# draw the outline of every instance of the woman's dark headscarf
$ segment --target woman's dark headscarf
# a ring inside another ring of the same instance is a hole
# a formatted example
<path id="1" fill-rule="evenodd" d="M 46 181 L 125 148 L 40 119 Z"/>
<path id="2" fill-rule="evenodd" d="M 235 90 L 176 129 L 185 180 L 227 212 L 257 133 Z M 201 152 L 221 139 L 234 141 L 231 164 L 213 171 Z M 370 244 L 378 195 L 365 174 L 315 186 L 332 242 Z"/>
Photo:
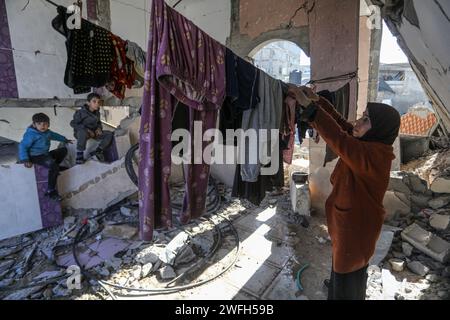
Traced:
<path id="1" fill-rule="evenodd" d="M 368 112 L 372 128 L 360 139 L 366 141 L 370 141 L 383 143 L 388 145 L 392 145 L 397 137 L 399 132 L 400 124 L 400 115 L 397 110 L 390 106 L 385 104 L 379 103 L 372 103 L 372 102 L 367 105 Z"/>

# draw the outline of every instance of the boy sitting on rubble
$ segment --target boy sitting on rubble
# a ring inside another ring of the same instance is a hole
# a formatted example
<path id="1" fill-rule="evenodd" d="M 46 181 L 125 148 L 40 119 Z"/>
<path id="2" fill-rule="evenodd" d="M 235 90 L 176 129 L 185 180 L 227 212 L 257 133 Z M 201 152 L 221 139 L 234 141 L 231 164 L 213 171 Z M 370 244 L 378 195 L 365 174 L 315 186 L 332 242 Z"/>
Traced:
<path id="1" fill-rule="evenodd" d="M 86 161 L 84 158 L 84 152 L 86 148 L 87 141 L 90 139 L 94 139 L 99 141 L 99 145 L 95 151 L 90 154 L 92 156 L 96 156 L 99 161 L 103 162 L 105 161 L 104 152 L 110 145 L 113 137 L 113 133 L 109 131 L 103 131 L 103 130 L 100 118 L 100 96 L 95 93 L 90 93 L 87 98 L 88 103 L 75 113 L 73 119 L 70 124 L 74 129 L 74 135 L 77 140 L 77 151 L 76 164 L 82 164 Z"/>
<path id="2" fill-rule="evenodd" d="M 49 130 L 50 120 L 46 114 L 42 113 L 33 114 L 32 121 L 33 123 L 27 129 L 19 146 L 19 163 L 23 163 L 26 168 L 31 168 L 33 163 L 36 164 L 41 165 L 49 169 L 48 178 L 48 189 L 45 195 L 56 201 L 60 201 L 61 199 L 56 189 L 57 177 L 59 174 L 60 169 L 59 165 L 63 160 L 67 153 L 67 149 L 63 147 L 50 151 L 49 152 L 51 140 L 67 143 L 72 143 L 72 141 L 59 134 Z"/>

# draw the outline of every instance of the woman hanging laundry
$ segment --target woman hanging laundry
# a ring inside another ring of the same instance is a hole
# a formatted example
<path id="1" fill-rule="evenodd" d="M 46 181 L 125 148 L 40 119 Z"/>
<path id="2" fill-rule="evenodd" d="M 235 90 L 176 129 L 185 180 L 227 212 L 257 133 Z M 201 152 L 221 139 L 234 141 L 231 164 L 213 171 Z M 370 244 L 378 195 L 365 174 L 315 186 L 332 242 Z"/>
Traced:
<path id="1" fill-rule="evenodd" d="M 315 128 L 330 147 L 340 158 L 330 179 L 333 187 L 332 191 L 325 204 L 327 219 L 328 229 L 332 242 L 332 270 L 329 285 L 328 299 L 333 300 L 337 299 L 360 300 L 365 300 L 368 262 L 374 253 L 377 240 L 380 234 L 384 219 L 385 213 L 383 206 L 383 199 L 388 186 L 392 160 L 395 158 L 392 145 L 398 135 L 400 124 L 400 115 L 394 108 L 388 105 L 379 103 L 368 103 L 367 108 L 362 117 L 353 125 L 346 121 L 327 100 L 315 94 L 309 87 L 290 87 L 289 94 L 304 108 L 303 117 Z"/>

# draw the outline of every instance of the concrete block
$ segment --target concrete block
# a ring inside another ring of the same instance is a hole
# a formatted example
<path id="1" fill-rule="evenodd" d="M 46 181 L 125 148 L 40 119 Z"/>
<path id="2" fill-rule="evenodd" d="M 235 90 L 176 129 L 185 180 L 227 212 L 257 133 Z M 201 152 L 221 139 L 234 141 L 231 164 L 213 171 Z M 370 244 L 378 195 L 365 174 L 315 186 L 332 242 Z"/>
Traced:
<path id="1" fill-rule="evenodd" d="M 436 193 L 450 193 L 450 177 L 448 176 L 446 177 L 442 176 L 435 179 L 434 179 L 430 186 L 431 191 L 435 192 Z"/>
<path id="2" fill-rule="evenodd" d="M 387 191 L 384 198 L 383 203 L 383 205 L 386 211 L 386 216 L 385 220 L 389 221 L 390 220 L 397 215 L 405 215 L 410 213 L 411 209 L 411 207 L 406 204 L 406 203 L 399 199 L 395 193 L 391 191 Z"/>
<path id="3" fill-rule="evenodd" d="M 410 198 L 411 202 L 420 208 L 427 208 L 428 206 L 428 201 L 430 201 L 432 197 L 420 194 L 411 194 Z"/>
<path id="4" fill-rule="evenodd" d="M 305 183 L 297 183 L 293 180 L 291 175 L 290 182 L 290 194 L 292 209 L 295 212 L 301 215 L 311 216 L 310 215 L 311 201 L 310 197 L 309 188 L 309 184 Z"/>
<path id="5" fill-rule="evenodd" d="M 414 273 L 419 275 L 423 277 L 430 271 L 428 267 L 422 264 L 421 262 L 417 261 L 413 261 L 407 264 L 409 270 L 410 270 Z"/>
<path id="6" fill-rule="evenodd" d="M 60 193 L 64 199 L 62 203 L 63 207 L 69 207 L 73 209 L 105 209 L 110 206 L 137 192 L 137 188 L 131 181 L 126 172 L 124 165 L 124 158 L 110 164 L 100 163 L 96 161 L 89 161 L 82 165 L 79 165 L 62 172 L 58 180 L 58 186 Z"/>
<path id="7" fill-rule="evenodd" d="M 414 223 L 406 228 L 401 234 L 402 240 L 407 241 L 417 249 L 436 260 L 442 263 L 446 263 L 450 257 L 450 243 L 431 233 L 423 229 L 418 225 Z"/>
<path id="8" fill-rule="evenodd" d="M 450 223 L 450 216 L 446 215 L 435 214 L 431 215 L 429 222 L 432 227 L 438 230 L 445 230 L 449 227 Z"/>
<path id="9" fill-rule="evenodd" d="M 404 271 L 405 261 L 395 258 L 393 258 L 389 260 L 389 262 L 393 271 L 400 272 Z"/>
<path id="10" fill-rule="evenodd" d="M 388 186 L 388 190 L 393 191 L 404 193 L 404 194 L 409 195 L 411 192 L 404 179 L 406 175 L 404 172 L 398 171 L 391 171 L 389 184 Z"/>
<path id="11" fill-rule="evenodd" d="M 434 209 L 438 209 L 443 207 L 450 203 L 450 196 L 441 196 L 443 197 L 438 197 L 431 200 L 428 203 L 429 206 Z"/>

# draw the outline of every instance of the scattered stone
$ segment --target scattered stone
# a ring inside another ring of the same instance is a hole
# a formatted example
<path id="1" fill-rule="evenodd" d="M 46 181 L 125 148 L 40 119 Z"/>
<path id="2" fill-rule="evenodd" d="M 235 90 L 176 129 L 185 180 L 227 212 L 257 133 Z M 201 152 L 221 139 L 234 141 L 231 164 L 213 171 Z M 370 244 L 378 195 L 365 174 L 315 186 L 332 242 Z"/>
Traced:
<path id="1" fill-rule="evenodd" d="M 98 273 L 103 276 L 106 277 L 110 276 L 110 274 L 109 270 L 105 267 L 103 268 L 99 268 Z"/>
<path id="2" fill-rule="evenodd" d="M 421 179 L 417 176 L 412 174 L 411 173 L 408 177 L 407 181 L 410 187 L 410 189 L 417 193 L 425 193 L 427 190 L 427 182 Z"/>
<path id="3" fill-rule="evenodd" d="M 188 245 L 184 247 L 177 256 L 174 262 L 176 265 L 181 264 L 186 264 L 191 262 L 196 259 L 196 256 L 194 252 L 191 247 L 191 246 Z"/>
<path id="4" fill-rule="evenodd" d="M 171 266 L 166 266 L 159 270 L 160 276 L 162 280 L 168 280 L 172 279 L 176 277 L 176 273 L 175 272 Z"/>
<path id="5" fill-rule="evenodd" d="M 53 295 L 53 292 L 51 288 L 46 288 L 48 289 L 45 289 L 43 293 L 43 297 L 46 299 L 51 299 Z"/>
<path id="6" fill-rule="evenodd" d="M 189 238 L 188 234 L 184 232 L 181 232 L 175 236 L 169 243 L 161 253 L 159 256 L 160 260 L 167 264 L 172 265 L 173 265 L 175 259 L 178 253 L 186 244 Z M 153 261 L 149 261 L 147 262 L 151 262 Z"/>
<path id="7" fill-rule="evenodd" d="M 407 294 L 412 292 L 413 291 L 409 288 L 405 287 L 404 290 L 405 294 L 406 292 Z"/>
<path id="8" fill-rule="evenodd" d="M 395 293 L 394 297 L 396 301 L 397 300 L 405 300 L 405 297 L 403 296 L 399 293 Z"/>
<path id="9" fill-rule="evenodd" d="M 450 203 L 450 196 L 442 196 L 433 199 L 428 202 L 428 204 L 431 208 L 436 209 L 442 208 L 443 207 Z"/>
<path id="10" fill-rule="evenodd" d="M 450 267 L 447 267 L 443 269 L 441 274 L 442 274 L 443 277 L 450 278 Z"/>
<path id="11" fill-rule="evenodd" d="M 14 260 L 10 259 L 12 260 L 7 260 L 1 263 L 0 264 L 0 274 L 5 271 L 9 269 L 10 267 L 14 265 Z"/>
<path id="12" fill-rule="evenodd" d="M 144 278 L 148 276 L 152 270 L 153 268 L 153 264 L 151 263 L 147 263 L 142 266 L 141 274 L 141 278 Z"/>
<path id="13" fill-rule="evenodd" d="M 327 241 L 325 238 L 316 236 L 316 238 L 320 244 L 324 244 L 328 242 Z"/>
<path id="14" fill-rule="evenodd" d="M 5 278 L 7 279 L 2 279 L 4 280 L 0 281 L 0 288 L 6 287 L 12 284 L 13 283 L 13 279 L 11 278 Z"/>
<path id="15" fill-rule="evenodd" d="M 23 300 L 27 298 L 33 294 L 41 290 L 42 290 L 43 286 L 40 286 L 36 287 L 28 288 L 16 291 L 7 296 L 8 297 L 3 298 L 3 300 Z"/>
<path id="16" fill-rule="evenodd" d="M 428 267 L 422 264 L 421 262 L 417 261 L 413 261 L 409 263 L 408 262 L 407 266 L 412 272 L 419 275 L 423 277 L 430 271 Z"/>
<path id="17" fill-rule="evenodd" d="M 144 249 L 136 255 L 135 260 L 137 262 L 141 264 L 145 264 L 150 263 L 154 264 L 159 261 L 158 250 L 157 252 L 157 247 L 153 247 L 151 246 Z"/>
<path id="18" fill-rule="evenodd" d="M 393 271 L 400 272 L 402 272 L 404 270 L 405 262 L 403 260 L 395 258 L 391 259 L 390 258 L 389 262 Z"/>
<path id="19" fill-rule="evenodd" d="M 120 209 L 120 211 L 123 216 L 130 217 L 134 216 L 135 213 L 133 209 L 128 207 L 122 206 Z"/>
<path id="20" fill-rule="evenodd" d="M 132 271 L 132 275 L 135 279 L 139 280 L 141 276 L 142 271 L 142 267 L 139 265 L 137 265 L 133 267 Z"/>
<path id="21" fill-rule="evenodd" d="M 413 245 L 412 247 L 409 243 L 405 242 L 402 242 L 402 250 L 404 255 L 408 257 L 411 256 L 413 249 Z"/>
<path id="22" fill-rule="evenodd" d="M 440 290 L 437 294 L 438 294 L 439 298 L 443 299 L 447 300 L 445 299 L 448 299 L 449 295 L 449 292 L 447 291 Z"/>
<path id="23" fill-rule="evenodd" d="M 53 288 L 53 294 L 58 297 L 65 297 L 69 295 L 70 295 L 69 291 L 61 285 L 58 285 Z"/>
<path id="24" fill-rule="evenodd" d="M 410 197 L 411 201 L 415 204 L 420 208 L 424 208 L 428 207 L 428 203 L 431 199 L 431 197 L 424 195 L 418 195 L 412 194 Z"/>
<path id="25" fill-rule="evenodd" d="M 103 230 L 102 234 L 106 237 L 110 237 L 120 239 L 131 239 L 137 232 L 137 228 L 124 224 L 122 225 L 106 225 Z"/>
<path id="26" fill-rule="evenodd" d="M 120 258 L 114 257 L 109 260 L 105 261 L 105 265 L 110 267 L 114 269 L 114 270 L 118 270 L 120 268 L 122 264 L 122 259 Z"/>
<path id="27" fill-rule="evenodd" d="M 405 173 L 398 171 L 391 171 L 390 179 L 389 183 L 388 190 L 391 190 L 403 193 L 409 195 L 411 192 L 409 188 L 404 181 L 404 177 Z"/>
<path id="28" fill-rule="evenodd" d="M 447 177 L 441 176 L 443 177 L 438 177 L 432 182 L 430 187 L 431 191 L 435 192 L 436 193 L 450 193 L 450 178 L 448 175 Z"/>
<path id="29" fill-rule="evenodd" d="M 401 200 L 398 197 L 395 193 L 391 191 L 387 191 L 383 200 L 383 206 L 385 207 L 386 213 L 386 218 L 384 218 L 388 221 L 392 220 L 394 217 L 399 216 L 404 216 L 410 213 L 411 211 L 411 207 Z"/>
<path id="30" fill-rule="evenodd" d="M 449 227 L 450 223 L 450 216 L 448 215 L 442 215 L 435 213 L 436 214 L 431 215 L 429 222 L 431 227 L 432 226 L 434 229 L 441 230 L 445 230 Z"/>
<path id="31" fill-rule="evenodd" d="M 440 279 L 439 278 L 436 274 L 430 274 L 426 275 L 425 279 L 432 283 L 436 282 Z"/>

